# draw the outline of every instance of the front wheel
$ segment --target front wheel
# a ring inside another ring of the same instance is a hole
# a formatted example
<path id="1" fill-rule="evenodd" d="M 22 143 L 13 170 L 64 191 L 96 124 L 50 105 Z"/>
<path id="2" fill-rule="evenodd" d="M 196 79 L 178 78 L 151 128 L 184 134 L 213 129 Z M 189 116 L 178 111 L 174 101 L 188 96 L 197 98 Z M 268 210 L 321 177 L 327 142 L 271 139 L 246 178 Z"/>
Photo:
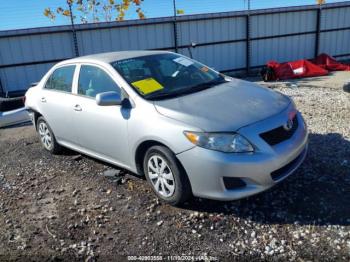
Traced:
<path id="1" fill-rule="evenodd" d="M 153 146 L 147 150 L 145 155 L 143 167 L 144 167 L 144 172 L 147 179 L 156 195 L 163 201 L 172 205 L 180 205 L 189 199 L 192 195 L 190 183 L 186 173 L 172 152 L 167 148 L 163 146 Z"/>
<path id="2" fill-rule="evenodd" d="M 39 117 L 37 121 L 37 130 L 39 134 L 41 143 L 45 149 L 53 154 L 57 154 L 61 152 L 61 147 L 57 142 L 55 137 L 54 134 L 46 121 L 43 117 Z"/>

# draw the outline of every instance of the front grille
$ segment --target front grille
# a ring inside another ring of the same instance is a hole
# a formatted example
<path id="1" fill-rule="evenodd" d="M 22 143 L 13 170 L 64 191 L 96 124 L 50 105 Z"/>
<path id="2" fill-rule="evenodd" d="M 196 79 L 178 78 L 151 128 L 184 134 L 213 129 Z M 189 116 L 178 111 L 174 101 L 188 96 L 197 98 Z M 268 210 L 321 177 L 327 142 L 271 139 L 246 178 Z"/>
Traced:
<path id="1" fill-rule="evenodd" d="M 263 139 L 270 145 L 272 146 L 280 143 L 291 138 L 297 129 L 298 127 L 298 119 L 296 115 L 293 119 L 293 124 L 291 129 L 287 131 L 288 130 L 285 130 L 283 126 L 273 129 L 264 133 L 261 133 L 260 136 Z"/>
<path id="2" fill-rule="evenodd" d="M 284 166 L 276 170 L 271 173 L 271 176 L 274 181 L 276 181 L 280 179 L 288 173 L 296 164 L 302 158 L 304 151 L 300 154 L 300 155 L 290 162 Z"/>
<path id="3" fill-rule="evenodd" d="M 238 189 L 242 188 L 246 186 L 246 184 L 242 179 L 234 177 L 223 177 L 224 184 L 226 188 L 227 189 L 229 190 Z"/>

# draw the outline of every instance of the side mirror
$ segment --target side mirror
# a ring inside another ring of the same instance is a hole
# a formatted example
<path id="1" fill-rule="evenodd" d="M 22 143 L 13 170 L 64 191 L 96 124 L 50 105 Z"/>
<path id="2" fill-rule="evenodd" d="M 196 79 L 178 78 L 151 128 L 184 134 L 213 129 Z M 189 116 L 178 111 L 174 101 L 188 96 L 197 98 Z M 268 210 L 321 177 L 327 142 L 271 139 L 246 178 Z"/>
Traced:
<path id="1" fill-rule="evenodd" d="M 97 105 L 102 106 L 106 106 L 121 105 L 122 103 L 122 99 L 120 94 L 116 92 L 112 91 L 108 92 L 106 92 L 97 94 L 96 97 L 96 101 Z"/>

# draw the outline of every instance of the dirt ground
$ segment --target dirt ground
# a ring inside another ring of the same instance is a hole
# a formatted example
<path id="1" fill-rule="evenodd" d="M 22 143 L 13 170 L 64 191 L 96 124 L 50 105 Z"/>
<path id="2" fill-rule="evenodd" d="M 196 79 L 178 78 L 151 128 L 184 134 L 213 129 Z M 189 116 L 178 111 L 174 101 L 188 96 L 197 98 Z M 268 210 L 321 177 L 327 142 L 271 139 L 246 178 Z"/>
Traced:
<path id="1" fill-rule="evenodd" d="M 220 202 L 195 198 L 180 209 L 158 202 L 145 180 L 123 171 L 119 171 L 109 165 L 67 150 L 62 155 L 54 156 L 43 150 L 31 125 L 0 129 L 0 260 L 39 261 L 72 261 L 76 260 L 95 261 L 117 261 L 126 260 L 128 255 L 140 256 L 153 255 L 169 260 L 168 254 L 184 260 L 205 258 L 222 260 L 319 261 L 350 260 L 350 94 L 345 92 L 331 80 L 316 79 L 297 82 L 297 88 L 288 82 L 268 84 L 274 88 L 291 96 L 306 119 L 310 132 L 309 153 L 304 163 L 297 172 L 269 191 L 243 200 L 227 202 Z M 349 75 L 333 75 L 334 79 L 350 77 Z M 151 257 L 140 257 L 147 260 Z"/>

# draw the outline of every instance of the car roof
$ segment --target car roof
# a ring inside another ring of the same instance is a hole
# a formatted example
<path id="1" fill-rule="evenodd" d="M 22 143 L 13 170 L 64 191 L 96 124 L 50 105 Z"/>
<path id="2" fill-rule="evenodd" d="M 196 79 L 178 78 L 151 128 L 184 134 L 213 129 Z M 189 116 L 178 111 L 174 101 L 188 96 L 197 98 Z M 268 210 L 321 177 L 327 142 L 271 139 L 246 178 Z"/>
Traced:
<path id="1" fill-rule="evenodd" d="M 151 55 L 162 54 L 171 53 L 167 51 L 119 51 L 117 52 L 111 52 L 95 54 L 84 56 L 79 57 L 63 61 L 59 64 L 71 63 L 88 62 L 97 61 L 106 63 L 110 63 L 121 60 L 126 59 L 134 58 L 138 57 Z"/>

